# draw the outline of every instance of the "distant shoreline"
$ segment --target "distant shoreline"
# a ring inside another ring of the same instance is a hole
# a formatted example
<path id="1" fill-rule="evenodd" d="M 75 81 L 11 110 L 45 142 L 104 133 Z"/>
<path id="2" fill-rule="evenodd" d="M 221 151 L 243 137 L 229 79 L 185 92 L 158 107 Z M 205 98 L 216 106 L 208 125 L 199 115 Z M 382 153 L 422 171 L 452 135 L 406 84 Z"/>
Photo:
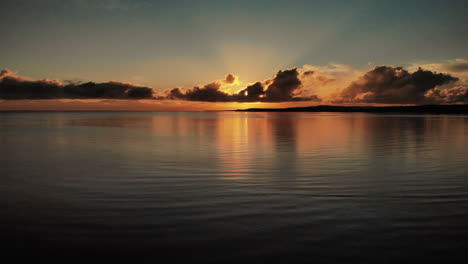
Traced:
<path id="1" fill-rule="evenodd" d="M 468 114 L 468 105 L 464 104 L 465 105 L 429 105 L 407 106 L 340 106 L 324 105 L 303 107 L 281 108 L 258 108 L 238 109 L 233 111 L 244 112 L 354 112 L 377 113 L 400 113 L 423 114 Z"/>

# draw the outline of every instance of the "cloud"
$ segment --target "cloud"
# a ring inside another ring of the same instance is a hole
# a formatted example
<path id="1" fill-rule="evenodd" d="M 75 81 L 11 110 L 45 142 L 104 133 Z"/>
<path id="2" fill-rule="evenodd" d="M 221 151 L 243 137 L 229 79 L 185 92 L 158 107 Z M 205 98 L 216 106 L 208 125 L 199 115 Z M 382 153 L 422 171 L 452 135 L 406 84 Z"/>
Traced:
<path id="1" fill-rule="evenodd" d="M 183 91 L 179 88 L 175 88 L 166 92 L 168 99 L 179 100 L 215 102 L 277 102 L 300 101 L 321 101 L 317 96 L 310 96 L 304 97 L 300 96 L 301 92 L 301 80 L 298 78 L 299 74 L 297 68 L 280 71 L 271 79 L 249 85 L 244 89 L 235 94 L 230 94 L 220 90 L 222 84 L 219 81 L 207 84 L 202 87 L 197 86 L 191 89 Z M 228 74 L 223 82 L 231 81 L 234 82 L 231 77 L 232 74 Z"/>
<path id="2" fill-rule="evenodd" d="M 8 69 L 5 69 L 1 71 L 0 74 L 0 79 L 4 78 L 5 77 L 13 74 L 13 72 Z"/>
<path id="3" fill-rule="evenodd" d="M 0 72 L 0 99 L 9 100 L 61 99 L 124 99 L 128 100 L 147 99 L 155 99 L 162 100 L 166 99 L 208 102 L 276 102 L 299 101 L 319 101 L 320 99 L 316 96 L 301 97 L 301 83 L 297 69 L 295 68 L 287 70 L 280 71 L 272 78 L 267 80 L 249 85 L 243 90 L 237 93 L 229 93 L 222 89 L 239 83 L 238 77 L 231 73 L 226 75 L 224 79 L 215 81 L 202 86 L 196 86 L 190 89 L 184 90 L 179 88 L 175 88 L 158 95 L 151 87 L 139 86 L 133 84 L 113 81 L 98 83 L 93 82 L 79 83 L 67 82 L 64 84 L 57 80 L 41 79 L 43 80 L 32 80 L 28 78 L 15 75 L 13 72 L 7 69 Z"/>
<path id="4" fill-rule="evenodd" d="M 459 61 L 455 61 L 455 63 L 450 64 L 446 66 L 447 70 L 455 72 L 468 72 L 468 60 L 457 60 Z"/>
<path id="5" fill-rule="evenodd" d="M 239 92 L 239 95 L 242 96 L 242 95 L 247 97 L 250 100 L 254 100 L 258 99 L 265 94 L 263 86 L 261 82 L 257 82 L 253 84 L 248 86 L 243 90 Z"/>
<path id="6" fill-rule="evenodd" d="M 184 92 L 181 91 L 181 89 L 177 88 L 170 90 L 166 98 L 176 100 L 200 101 L 209 102 L 228 102 L 233 101 L 230 95 L 226 93 L 219 90 L 221 85 L 217 82 L 213 82 L 202 87 L 201 88 L 197 86 Z"/>
<path id="7" fill-rule="evenodd" d="M 227 74 L 225 78 L 224 82 L 228 84 L 232 84 L 236 81 L 237 77 L 235 75 L 231 74 Z"/>
<path id="8" fill-rule="evenodd" d="M 41 79 L 43 80 L 33 80 L 13 74 L 10 70 L 3 70 L 0 74 L 0 99 L 9 100 L 36 99 L 156 99 L 153 96 L 153 89 L 148 87 L 138 86 L 132 84 L 112 81 L 101 83 L 88 82 L 80 84 L 76 83 L 70 83 L 66 85 L 57 80 Z"/>
<path id="9" fill-rule="evenodd" d="M 316 72 L 312 70 L 307 71 L 303 72 L 303 75 L 306 76 L 310 76 L 314 74 Z"/>
<path id="10" fill-rule="evenodd" d="M 299 95 L 301 92 L 300 88 L 302 84 L 298 77 L 299 74 L 296 67 L 292 69 L 278 72 L 265 92 L 265 96 L 266 100 L 275 102 L 284 101 L 291 101 L 295 95 Z"/>
<path id="11" fill-rule="evenodd" d="M 135 85 L 128 83 L 117 82 L 113 81 L 108 82 L 100 83 L 89 82 L 77 85 L 75 84 L 70 84 L 63 87 L 64 92 L 66 96 L 70 96 L 67 98 L 86 98 L 109 99 L 153 99 L 153 89 L 148 87 L 135 86 Z"/>
<path id="12" fill-rule="evenodd" d="M 436 63 L 414 63 L 408 66 L 408 70 L 416 70 L 420 67 L 431 71 L 448 73 L 449 74 L 455 76 L 459 78 L 461 83 L 468 84 L 468 59 L 457 58 L 459 59 L 447 60 Z"/>
<path id="13" fill-rule="evenodd" d="M 329 63 L 329 64 L 321 66 L 307 64 L 300 69 L 301 75 L 299 76 L 302 83 L 303 91 L 302 96 L 312 95 L 317 95 L 325 100 L 329 100 L 329 97 L 341 90 L 364 73 L 361 71 L 347 65 L 334 63 Z"/>
<path id="14" fill-rule="evenodd" d="M 416 72 L 410 73 L 401 67 L 385 66 L 379 66 L 364 74 L 340 92 L 333 101 L 343 103 L 374 103 L 397 104 L 415 104 L 427 102 L 426 93 L 435 87 L 451 83 L 455 83 L 459 79 L 448 74 L 437 73 L 419 68 Z"/>
<path id="15" fill-rule="evenodd" d="M 425 95 L 428 102 L 440 104 L 450 104 L 463 103 L 468 104 L 468 86 L 455 86 L 455 87 L 443 89 L 439 88 L 435 88 L 428 91 Z"/>
<path id="16" fill-rule="evenodd" d="M 418 68 L 413 72 L 400 67 L 388 66 L 379 66 L 365 72 L 346 65 L 330 63 L 324 66 L 305 65 L 301 68 L 293 68 L 279 71 L 270 78 L 242 86 L 238 76 L 230 73 L 223 78 L 204 85 L 199 85 L 189 89 L 176 88 L 159 93 L 155 92 L 151 87 L 141 86 L 130 83 L 111 81 L 99 83 L 91 82 L 81 83 L 46 79 L 36 80 L 20 76 L 7 69 L 0 71 L 0 99 L 6 100 L 39 99 L 102 100 L 107 99 L 130 100 L 149 99 L 161 101 L 166 100 L 173 100 L 202 102 L 296 102 L 300 101 L 355 104 L 367 103 L 400 104 L 421 104 L 432 103 L 436 104 L 467 103 L 468 84 L 463 83 L 464 79 L 452 73 L 456 70 L 463 70 L 467 61 L 459 59 L 437 67 L 441 69 L 452 69 L 451 73 L 440 73 L 430 70 L 425 70 Z"/>

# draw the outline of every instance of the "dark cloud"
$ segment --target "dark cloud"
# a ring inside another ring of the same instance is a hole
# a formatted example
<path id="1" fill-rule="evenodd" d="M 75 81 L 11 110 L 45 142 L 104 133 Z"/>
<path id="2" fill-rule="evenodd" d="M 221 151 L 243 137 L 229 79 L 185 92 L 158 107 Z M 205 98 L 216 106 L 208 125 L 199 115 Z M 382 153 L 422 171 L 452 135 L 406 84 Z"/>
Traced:
<path id="1" fill-rule="evenodd" d="M 265 92 L 265 97 L 267 101 L 272 101 L 276 102 L 285 101 L 292 101 L 294 95 L 300 95 L 300 90 L 301 82 L 298 77 L 299 74 L 296 68 L 291 69 L 283 71 L 280 70 L 276 75 L 271 84 L 270 84 Z"/>
<path id="2" fill-rule="evenodd" d="M 233 101 L 230 95 L 219 90 L 220 84 L 215 82 L 206 85 L 202 88 L 198 87 L 198 86 L 188 90 L 183 93 L 179 88 L 175 88 L 169 91 L 167 98 L 168 99 L 196 101 L 215 102 L 226 102 Z"/>
<path id="3" fill-rule="evenodd" d="M 260 82 L 257 82 L 253 84 L 248 86 L 243 90 L 242 89 L 239 93 L 239 96 L 242 97 L 242 96 L 247 97 L 250 101 L 250 99 L 254 101 L 256 100 L 260 100 L 260 96 L 262 96 L 265 94 L 263 86 Z"/>
<path id="4" fill-rule="evenodd" d="M 435 88 L 429 91 L 426 95 L 428 102 L 442 104 L 446 104 L 463 103 L 467 104 L 468 102 L 468 86 L 458 86 L 454 87 L 445 89 Z"/>
<path id="5" fill-rule="evenodd" d="M 153 99 L 153 89 L 146 87 L 140 87 L 132 84 L 110 81 L 112 82 L 99 83 L 89 82 L 81 84 L 76 85 L 74 84 L 70 84 L 63 87 L 64 94 L 69 98 L 81 98 L 85 99 L 89 98 L 104 99 Z"/>
<path id="6" fill-rule="evenodd" d="M 1 71 L 0 74 L 0 78 L 2 78 L 6 76 L 11 75 L 12 73 L 9 69 L 5 69 Z"/>
<path id="7" fill-rule="evenodd" d="M 169 99 L 173 100 L 184 99 L 184 93 L 179 89 L 181 88 L 174 88 L 166 92 L 167 94 L 166 98 Z"/>
<path id="8" fill-rule="evenodd" d="M 154 99 L 153 94 L 153 88 L 137 86 L 131 84 L 111 81 L 102 83 L 89 82 L 80 84 L 71 83 L 64 85 L 56 80 L 31 80 L 21 77 L 14 76 L 9 70 L 3 70 L 0 74 L 0 99 L 10 100 L 31 99 Z"/>
<path id="9" fill-rule="evenodd" d="M 218 82 L 214 82 L 201 87 L 195 87 L 184 92 L 182 92 L 179 88 L 175 88 L 167 92 L 167 98 L 194 101 L 217 102 L 275 102 L 298 101 L 321 101 L 317 96 L 304 97 L 300 97 L 301 89 L 301 82 L 298 77 L 299 74 L 296 68 L 292 69 L 278 72 L 273 79 L 265 81 L 264 83 L 258 82 L 248 86 L 236 94 L 229 94 L 219 90 L 221 86 Z M 225 80 L 228 80 L 229 75 L 227 75 Z"/>
<path id="10" fill-rule="evenodd" d="M 234 83 L 236 79 L 236 78 L 237 77 L 232 74 L 227 74 L 225 79 L 224 82 L 230 84 Z"/>
<path id="11" fill-rule="evenodd" d="M 314 74 L 316 72 L 311 70 L 310 71 L 306 71 L 302 74 L 305 76 L 309 76 Z"/>
<path id="12" fill-rule="evenodd" d="M 368 72 L 357 80 L 353 82 L 346 88 L 342 91 L 334 101 L 336 102 L 357 103 L 377 103 L 400 104 L 411 104 L 424 103 L 426 99 L 425 94 L 430 90 L 438 86 L 459 80 L 451 75 L 422 70 L 420 67 L 415 73 L 410 73 L 401 67 L 383 66 L 379 66 Z"/>
<path id="13" fill-rule="evenodd" d="M 33 81 L 27 80 L 13 76 L 9 74 L 10 75 L 4 75 L 0 81 L 0 99 L 12 100 L 25 99 L 46 99 L 63 98 L 63 87 L 59 82 L 47 80 L 41 80 Z"/>

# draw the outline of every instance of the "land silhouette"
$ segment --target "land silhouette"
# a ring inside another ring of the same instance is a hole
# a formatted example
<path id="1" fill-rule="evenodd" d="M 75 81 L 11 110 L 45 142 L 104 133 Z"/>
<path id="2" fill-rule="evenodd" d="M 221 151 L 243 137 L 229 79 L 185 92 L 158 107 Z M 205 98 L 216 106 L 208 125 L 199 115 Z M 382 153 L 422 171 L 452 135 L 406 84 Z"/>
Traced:
<path id="1" fill-rule="evenodd" d="M 464 104 L 462 105 L 428 105 L 406 106 L 343 106 L 325 105 L 302 107 L 280 108 L 258 108 L 238 109 L 234 111 L 259 112 L 354 112 L 377 113 L 398 113 L 421 114 L 468 114 L 468 105 Z"/>

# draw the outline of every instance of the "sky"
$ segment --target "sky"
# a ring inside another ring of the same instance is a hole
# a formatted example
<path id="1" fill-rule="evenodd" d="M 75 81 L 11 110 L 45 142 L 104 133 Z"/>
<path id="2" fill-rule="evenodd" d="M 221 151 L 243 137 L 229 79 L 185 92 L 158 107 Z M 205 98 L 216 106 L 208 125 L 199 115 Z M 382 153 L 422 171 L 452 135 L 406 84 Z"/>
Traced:
<path id="1" fill-rule="evenodd" d="M 40 110 L 85 109 L 106 110 L 198 110 L 231 109 L 260 106 L 265 107 L 298 106 L 321 104 L 381 104 L 468 103 L 468 6 L 466 1 L 256 1 L 196 1 L 56 0 L 28 1 L 1 1 L 0 21 L 3 26 L 0 46 L 0 110 Z"/>

